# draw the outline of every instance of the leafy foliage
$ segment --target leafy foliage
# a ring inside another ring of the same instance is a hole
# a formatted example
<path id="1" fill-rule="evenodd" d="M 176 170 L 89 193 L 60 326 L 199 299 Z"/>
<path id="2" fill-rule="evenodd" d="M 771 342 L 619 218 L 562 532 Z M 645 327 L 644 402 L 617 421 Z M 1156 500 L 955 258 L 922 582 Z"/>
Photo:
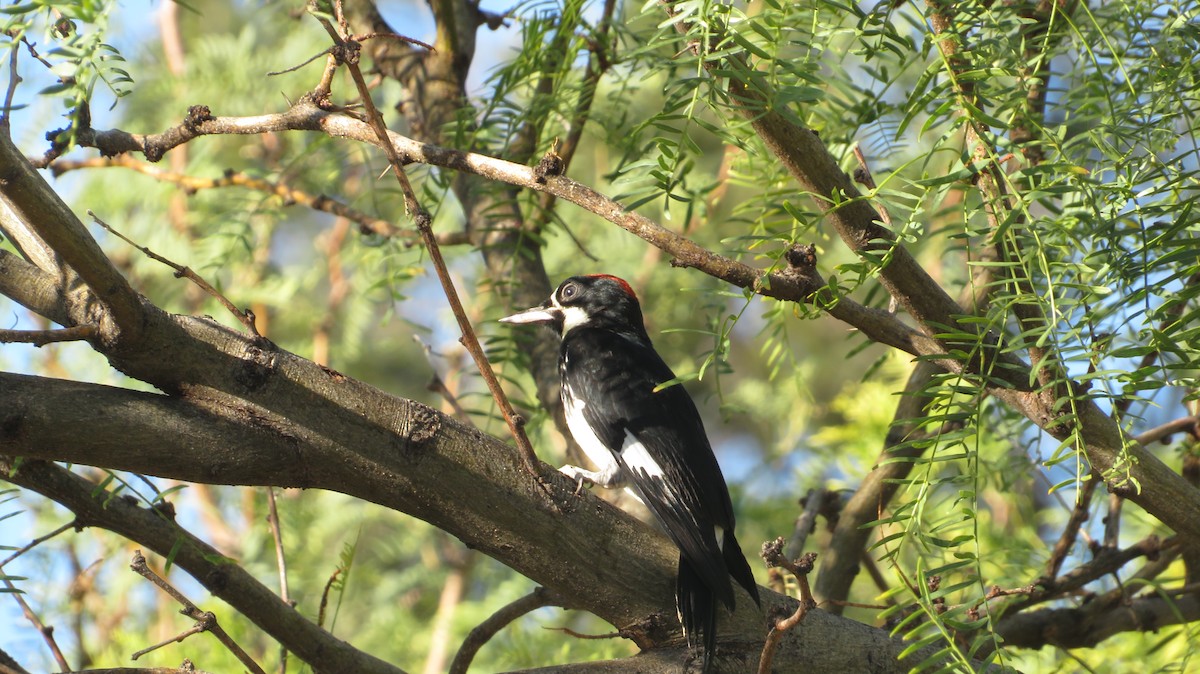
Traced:
<path id="1" fill-rule="evenodd" d="M 698 275 L 673 271 L 643 241 L 567 206 L 543 213 L 541 193 L 515 197 L 552 280 L 586 271 L 614 273 L 635 282 L 659 348 L 704 406 L 736 493 L 745 542 L 789 533 L 797 495 L 811 488 L 854 488 L 876 464 L 906 463 L 893 497 L 872 524 L 869 554 L 888 586 L 860 579 L 846 600 L 885 607 L 850 612 L 938 654 L 915 669 L 971 669 L 987 663 L 1035 671 L 1069 655 L 1085 667 L 1135 657 L 1148 672 L 1181 666 L 1194 626 L 1111 638 L 1093 649 L 1050 654 L 1007 647 L 997 627 L 1009 605 L 989 592 L 1037 582 L 1090 474 L 1077 409 L 1096 401 L 1129 439 L 1184 411 L 1197 396 L 1200 253 L 1196 244 L 1198 3 L 1057 3 L 1040 15 L 1034 3 L 708 2 L 621 4 L 611 24 L 601 25 L 603 2 L 520 3 L 507 14 L 510 52 L 476 55 L 474 89 L 453 122 L 437 131 L 443 144 L 529 163 L 584 125 L 571 175 L 708 248 L 763 270 L 780 270 L 791 246 L 812 242 L 834 295 L 884 310 L 891 299 L 879 278 L 891 248 L 856 255 L 833 236 L 825 213 L 753 130 L 754 116 L 774 113 L 816 132 L 845 171 L 854 172 L 860 148 L 877 185 L 862 190 L 890 231 L 963 306 L 969 316 L 942 334 L 971 342 L 950 357 L 972 364 L 990 344 L 1032 362 L 1030 385 L 1050 396 L 1060 417 L 1041 426 L 988 394 L 999 373 L 940 374 L 921 384 L 919 417 L 893 418 L 911 360 L 846 333 L 820 310 L 759 299 Z M 466 364 L 422 250 L 403 237 L 382 238 L 270 194 L 229 187 L 188 193 L 142 174 L 111 167 L 60 179 L 85 195 L 79 202 L 143 245 L 196 271 L 255 312 L 275 343 L 403 396 L 441 404 L 424 386 L 433 372 L 445 379 L 480 430 L 504 432 L 490 399 Z M 6 53 L 28 78 L 57 79 L 37 93 L 65 105 L 69 126 L 54 139 L 69 148 L 97 100 L 113 98 L 116 127 L 150 133 L 172 125 L 197 101 L 229 117 L 276 111 L 311 88 L 321 64 L 267 79 L 325 49 L 326 36 L 311 22 L 293 20 L 282 5 L 232 4 L 180 13 L 189 35 L 187 76 L 170 75 L 153 48 L 117 53 L 123 8 L 108 2 L 34 2 L 3 7 Z M 413 519 L 333 494 L 288 494 L 282 504 L 293 600 L 313 617 L 331 572 L 343 567 L 332 630 L 380 657 L 414 668 L 432 651 L 450 576 L 464 583 L 448 628 L 453 644 L 499 607 L 532 589 L 529 581 Z M 282 132 L 257 139 L 222 137 L 190 143 L 180 172 L 209 179 L 233 171 L 330 198 L 390 222 L 405 223 L 401 198 L 377 177 L 384 168 L 378 155 L 324 136 Z M 143 636 L 179 630 L 163 614 L 129 608 L 155 600 L 120 573 L 124 543 L 104 536 L 62 544 L 72 560 L 104 559 L 91 578 L 123 597 L 116 608 L 62 598 L 51 614 L 80 616 L 75 647 L 80 658 L 117 659 L 145 645 Z M 590 616 L 542 611 L 518 622 L 479 655 L 481 672 L 628 654 L 627 643 L 564 639 L 551 625 L 598 633 L 608 629 Z M 233 520 L 248 527 L 227 552 L 262 579 L 276 574 L 261 495 L 224 489 L 169 494 L 180 510 L 205 513 L 189 524 L 216 537 Z M 103 243 L 138 290 L 174 312 L 223 316 L 220 306 L 115 239 Z M 490 354 L 526 415 L 542 457 L 557 457 L 561 441 L 522 370 L 529 356 L 507 333 L 486 329 Z M 449 256 L 462 287 L 478 289 L 468 310 L 479 326 L 500 314 L 509 279 L 487 278 L 475 239 Z M 413 169 L 440 233 L 458 232 L 466 218 L 450 170 Z M 0 356 L 8 367 L 126 383 L 100 363 L 83 366 L 65 351 L 62 359 Z M 177 485 L 155 480 L 152 497 L 134 477 L 110 470 L 103 476 L 151 504 Z M 278 648 L 236 620 L 226 627 L 270 664 Z M 1163 528 L 1148 517 L 1125 517 L 1117 544 L 1127 545 Z M 32 99 L 23 87 L 5 115 L 19 125 Z M 1091 505 L 1087 536 L 1104 541 L 1100 499 Z M 41 507 L 28 520 L 36 530 L 60 521 L 63 513 Z M 44 71 L 24 57 L 34 36 L 46 43 Z M 86 572 L 60 565 L 39 581 L 51 584 Z M 730 82 L 761 98 L 749 117 Z M 396 101 L 409 94 L 385 81 L 376 100 Z M 1185 571 L 1178 562 L 1148 585 L 1176 581 Z M 1068 566 L 1090 559 L 1083 543 L 1068 549 Z M 348 102 L 354 87 L 339 74 L 334 95 Z M 1116 582 L 1100 578 L 1088 590 L 1111 591 Z M 510 211 L 488 213 L 497 232 Z M 1128 465 L 1102 477 L 1124 483 Z M 817 531 L 810 546 L 821 550 L 829 535 Z M 6 530 L 6 548 L 28 533 Z M 6 576 L 25 590 L 40 582 Z M 486 187 L 500 201 L 510 187 Z M 991 179 L 998 199 L 978 189 Z"/>

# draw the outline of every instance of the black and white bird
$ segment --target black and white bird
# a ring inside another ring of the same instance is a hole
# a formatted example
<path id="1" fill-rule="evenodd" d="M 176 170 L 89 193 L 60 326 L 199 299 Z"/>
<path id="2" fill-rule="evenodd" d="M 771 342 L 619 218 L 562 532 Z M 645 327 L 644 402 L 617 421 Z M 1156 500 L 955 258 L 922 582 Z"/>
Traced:
<path id="1" fill-rule="evenodd" d="M 715 651 L 717 602 L 732 611 L 736 605 L 732 578 L 760 605 L 757 587 L 735 535 L 735 519 L 727 486 L 694 402 L 681 385 L 662 385 L 676 377 L 655 350 L 645 329 L 639 301 L 627 282 L 610 274 L 570 277 L 541 305 L 500 320 L 511 324 L 546 323 L 561 335 L 560 360 L 561 393 L 568 430 L 598 470 L 592 471 L 568 464 L 560 470 L 573 479 L 609 487 L 632 486 L 680 550 L 676 595 L 679 618 L 690 646 L 702 638 L 705 672 Z"/>

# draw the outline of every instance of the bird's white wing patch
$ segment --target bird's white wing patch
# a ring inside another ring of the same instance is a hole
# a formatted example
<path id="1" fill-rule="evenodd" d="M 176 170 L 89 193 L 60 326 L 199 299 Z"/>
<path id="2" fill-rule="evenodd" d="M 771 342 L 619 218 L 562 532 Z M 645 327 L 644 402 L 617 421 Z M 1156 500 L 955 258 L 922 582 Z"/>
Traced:
<path id="1" fill-rule="evenodd" d="M 624 462 L 629 469 L 636 472 L 643 472 L 650 477 L 659 478 L 663 477 L 664 471 L 660 465 L 652 458 L 641 441 L 636 438 L 630 431 L 626 430 L 625 440 L 621 452 L 621 456 Z"/>

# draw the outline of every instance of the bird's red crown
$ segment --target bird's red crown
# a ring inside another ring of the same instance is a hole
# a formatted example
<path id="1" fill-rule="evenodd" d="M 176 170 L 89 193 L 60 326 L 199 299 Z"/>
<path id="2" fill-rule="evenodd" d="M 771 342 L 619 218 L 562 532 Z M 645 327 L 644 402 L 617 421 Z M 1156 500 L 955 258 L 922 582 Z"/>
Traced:
<path id="1" fill-rule="evenodd" d="M 603 278 L 612 280 L 626 293 L 632 298 L 637 299 L 636 293 L 635 292 L 628 282 L 621 278 L 610 274 L 593 274 L 587 276 L 590 278 Z"/>

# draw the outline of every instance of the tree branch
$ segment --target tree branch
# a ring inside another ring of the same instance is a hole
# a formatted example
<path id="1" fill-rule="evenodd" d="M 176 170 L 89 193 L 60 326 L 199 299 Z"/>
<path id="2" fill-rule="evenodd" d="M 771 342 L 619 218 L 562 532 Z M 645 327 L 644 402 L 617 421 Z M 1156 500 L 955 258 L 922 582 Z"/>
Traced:
<path id="1" fill-rule="evenodd" d="M 172 556 L 175 564 L 186 571 L 215 595 L 226 602 L 319 671 L 372 672 L 380 674 L 402 674 L 401 670 L 356 649 L 313 624 L 231 560 L 179 527 L 163 511 L 139 507 L 134 501 L 118 497 L 92 483 L 53 464 L 33 459 L 16 460 L 0 454 L 0 478 L 50 498 L 73 512 L 80 526 L 108 529 L 165 557 Z"/>
<path id="2" fill-rule="evenodd" d="M 15 215 L 20 224 L 34 233 L 51 248 L 58 257 L 85 282 L 91 291 L 109 309 L 96 317 L 101 339 L 114 346 L 120 338 L 126 347 L 132 346 L 140 335 L 143 325 L 142 301 L 88 233 L 86 228 L 29 163 L 7 136 L 0 134 L 0 198 Z M 59 270 L 43 268 L 53 273 Z"/>
<path id="3" fill-rule="evenodd" d="M 43 494 L 72 509 L 82 525 L 104 526 L 165 556 L 182 530 L 156 513 L 115 498 L 104 509 L 105 495 L 93 498 L 94 485 L 38 459 L 62 460 L 191 481 L 321 488 L 337 491 L 418 516 L 534 579 L 575 605 L 608 620 L 645 649 L 683 642 L 673 611 L 676 550 L 664 536 L 591 495 L 572 496 L 575 484 L 554 472 L 549 475 L 563 511 L 554 513 L 508 446 L 418 404 L 393 398 L 339 375 L 339 380 L 312 366 L 330 386 L 324 399 L 295 389 L 284 381 L 295 357 L 282 353 L 267 396 L 278 407 L 285 400 L 300 400 L 305 412 L 292 411 L 299 423 L 287 420 L 285 408 L 274 410 L 248 403 L 225 407 L 207 398 L 184 399 L 86 384 L 0 373 L 0 397 L 7 402 L 0 419 L 0 440 L 7 451 L 28 457 L 14 474 L 11 462 L 0 465 L 10 481 Z M 197 540 L 176 557 L 175 562 L 306 661 L 317 659 L 314 649 L 356 658 L 344 644 L 331 651 L 329 635 L 316 640 L 308 630 L 317 630 L 256 580 L 252 587 L 240 567 L 222 562 L 213 550 Z M 818 666 L 870 668 L 883 661 L 900 673 L 908 667 L 895 658 L 906 646 L 879 630 L 816 610 L 780 644 L 780 673 Z M 747 602 L 720 623 L 723 643 L 762 643 L 761 614 Z M 794 607 L 787 598 L 764 592 L 764 607 Z M 210 323 L 195 321 L 194 325 L 220 334 L 238 334 Z M 344 666 L 332 671 L 365 671 L 369 668 Z"/>
<path id="4" fill-rule="evenodd" d="M 387 237 L 402 237 L 410 245 L 416 242 L 418 232 L 398 228 L 390 222 L 358 210 L 324 194 L 313 194 L 283 183 L 255 177 L 239 171 L 226 170 L 221 178 L 204 178 L 162 170 L 151 164 L 136 160 L 126 155 L 78 160 L 57 159 L 48 167 L 55 176 L 77 170 L 115 167 L 126 168 L 159 181 L 174 184 L 189 195 L 202 190 L 229 187 L 239 187 L 277 196 L 288 204 L 294 204 L 347 219 L 357 224 L 360 231 Z M 440 245 L 460 245 L 467 242 L 465 235 L 451 232 L 437 234 Z"/>
<path id="5" fill-rule="evenodd" d="M 38 347 L 48 344 L 69 341 L 85 341 L 93 338 L 99 333 L 95 324 L 85 324 L 57 330 L 16 330 L 0 329 L 0 343 L 28 343 Z"/>
<path id="6" fill-rule="evenodd" d="M 16 302 L 36 314 L 43 316 L 60 325 L 68 325 L 72 322 L 63 290 L 59 285 L 55 277 L 7 250 L 0 250 L 0 293 Z M 7 229 L 6 223 L 0 222 L 0 227 Z"/>
<path id="7" fill-rule="evenodd" d="M 149 568 L 140 550 L 135 550 L 130 568 L 160 588 L 184 607 L 180 612 L 196 621 L 195 631 L 209 631 L 253 674 L 266 674 L 261 668 L 228 634 L 220 625 L 214 613 L 201 610 L 175 587 L 171 585 L 162 577 Z M 153 649 L 144 649 L 131 656 L 134 660 Z M 182 641 L 184 634 L 179 636 L 165 643 L 169 643 Z"/>
<path id="8" fill-rule="evenodd" d="M 695 267 L 715 277 L 763 295 L 798 302 L 809 301 L 823 285 L 811 274 L 797 273 L 796 268 L 767 274 L 741 263 L 714 254 L 583 185 L 563 176 L 537 176 L 533 169 L 481 155 L 423 144 L 391 132 L 388 136 L 398 152 L 408 160 L 460 170 L 521 187 L 552 193 L 599 215 L 673 255 L 677 266 Z M 1137 446 L 1128 446 L 1117 425 L 1090 400 L 1080 401 L 1076 412 L 1086 452 L 1094 468 L 1107 477 L 1109 488 L 1121 492 L 1176 531 L 1200 539 L 1200 493 L 1152 454 Z M 319 130 L 331 135 L 377 144 L 378 140 L 367 124 L 345 115 L 329 113 L 303 100 L 285 113 L 248 118 L 208 119 L 198 124 L 198 131 L 252 133 L 287 130 Z M 946 356 L 943 344 L 906 326 L 885 311 L 869 309 L 846 298 L 838 298 L 827 308 L 830 314 L 857 327 L 874 340 L 927 357 L 954 371 L 962 371 L 963 362 Z M 1036 397 L 1021 393 L 1028 383 L 1028 366 L 1018 362 L 994 369 L 989 376 L 997 379 L 987 391 L 1009 404 L 1059 440 L 1069 434 L 1069 428 L 1055 422 L 1059 414 L 1046 409 Z M 793 133 L 811 137 L 809 131 L 782 129 L 778 142 Z M 935 299 L 925 311 L 936 313 L 941 301 Z M 890 289 L 894 294 L 909 286 L 908 282 Z M 813 136 L 823 157 L 829 155 Z M 1142 485 L 1140 492 L 1130 485 Z M 871 214 L 875 211 L 862 202 Z"/>
<path id="9" fill-rule="evenodd" d="M 449 668 L 449 674 L 466 674 L 474 657 L 480 649 L 501 630 L 522 616 L 540 608 L 557 605 L 560 601 L 544 587 L 538 587 L 532 592 L 509 603 L 471 630 L 455 656 Z"/>
<path id="10" fill-rule="evenodd" d="M 1020 613 L 1005 617 L 996 624 L 996 631 L 1003 639 L 1005 646 L 1037 649 L 1048 645 L 1066 649 L 1092 647 L 1110 637 L 1123 632 L 1153 632 L 1168 626 L 1192 622 L 1200 620 L 1200 596 L 1195 593 L 1177 598 L 1160 596 L 1138 597 L 1125 602 L 1091 602 L 1075 608 L 1050 608 Z M 977 655 L 981 657 L 986 656 L 992 642 L 988 641 Z"/>

